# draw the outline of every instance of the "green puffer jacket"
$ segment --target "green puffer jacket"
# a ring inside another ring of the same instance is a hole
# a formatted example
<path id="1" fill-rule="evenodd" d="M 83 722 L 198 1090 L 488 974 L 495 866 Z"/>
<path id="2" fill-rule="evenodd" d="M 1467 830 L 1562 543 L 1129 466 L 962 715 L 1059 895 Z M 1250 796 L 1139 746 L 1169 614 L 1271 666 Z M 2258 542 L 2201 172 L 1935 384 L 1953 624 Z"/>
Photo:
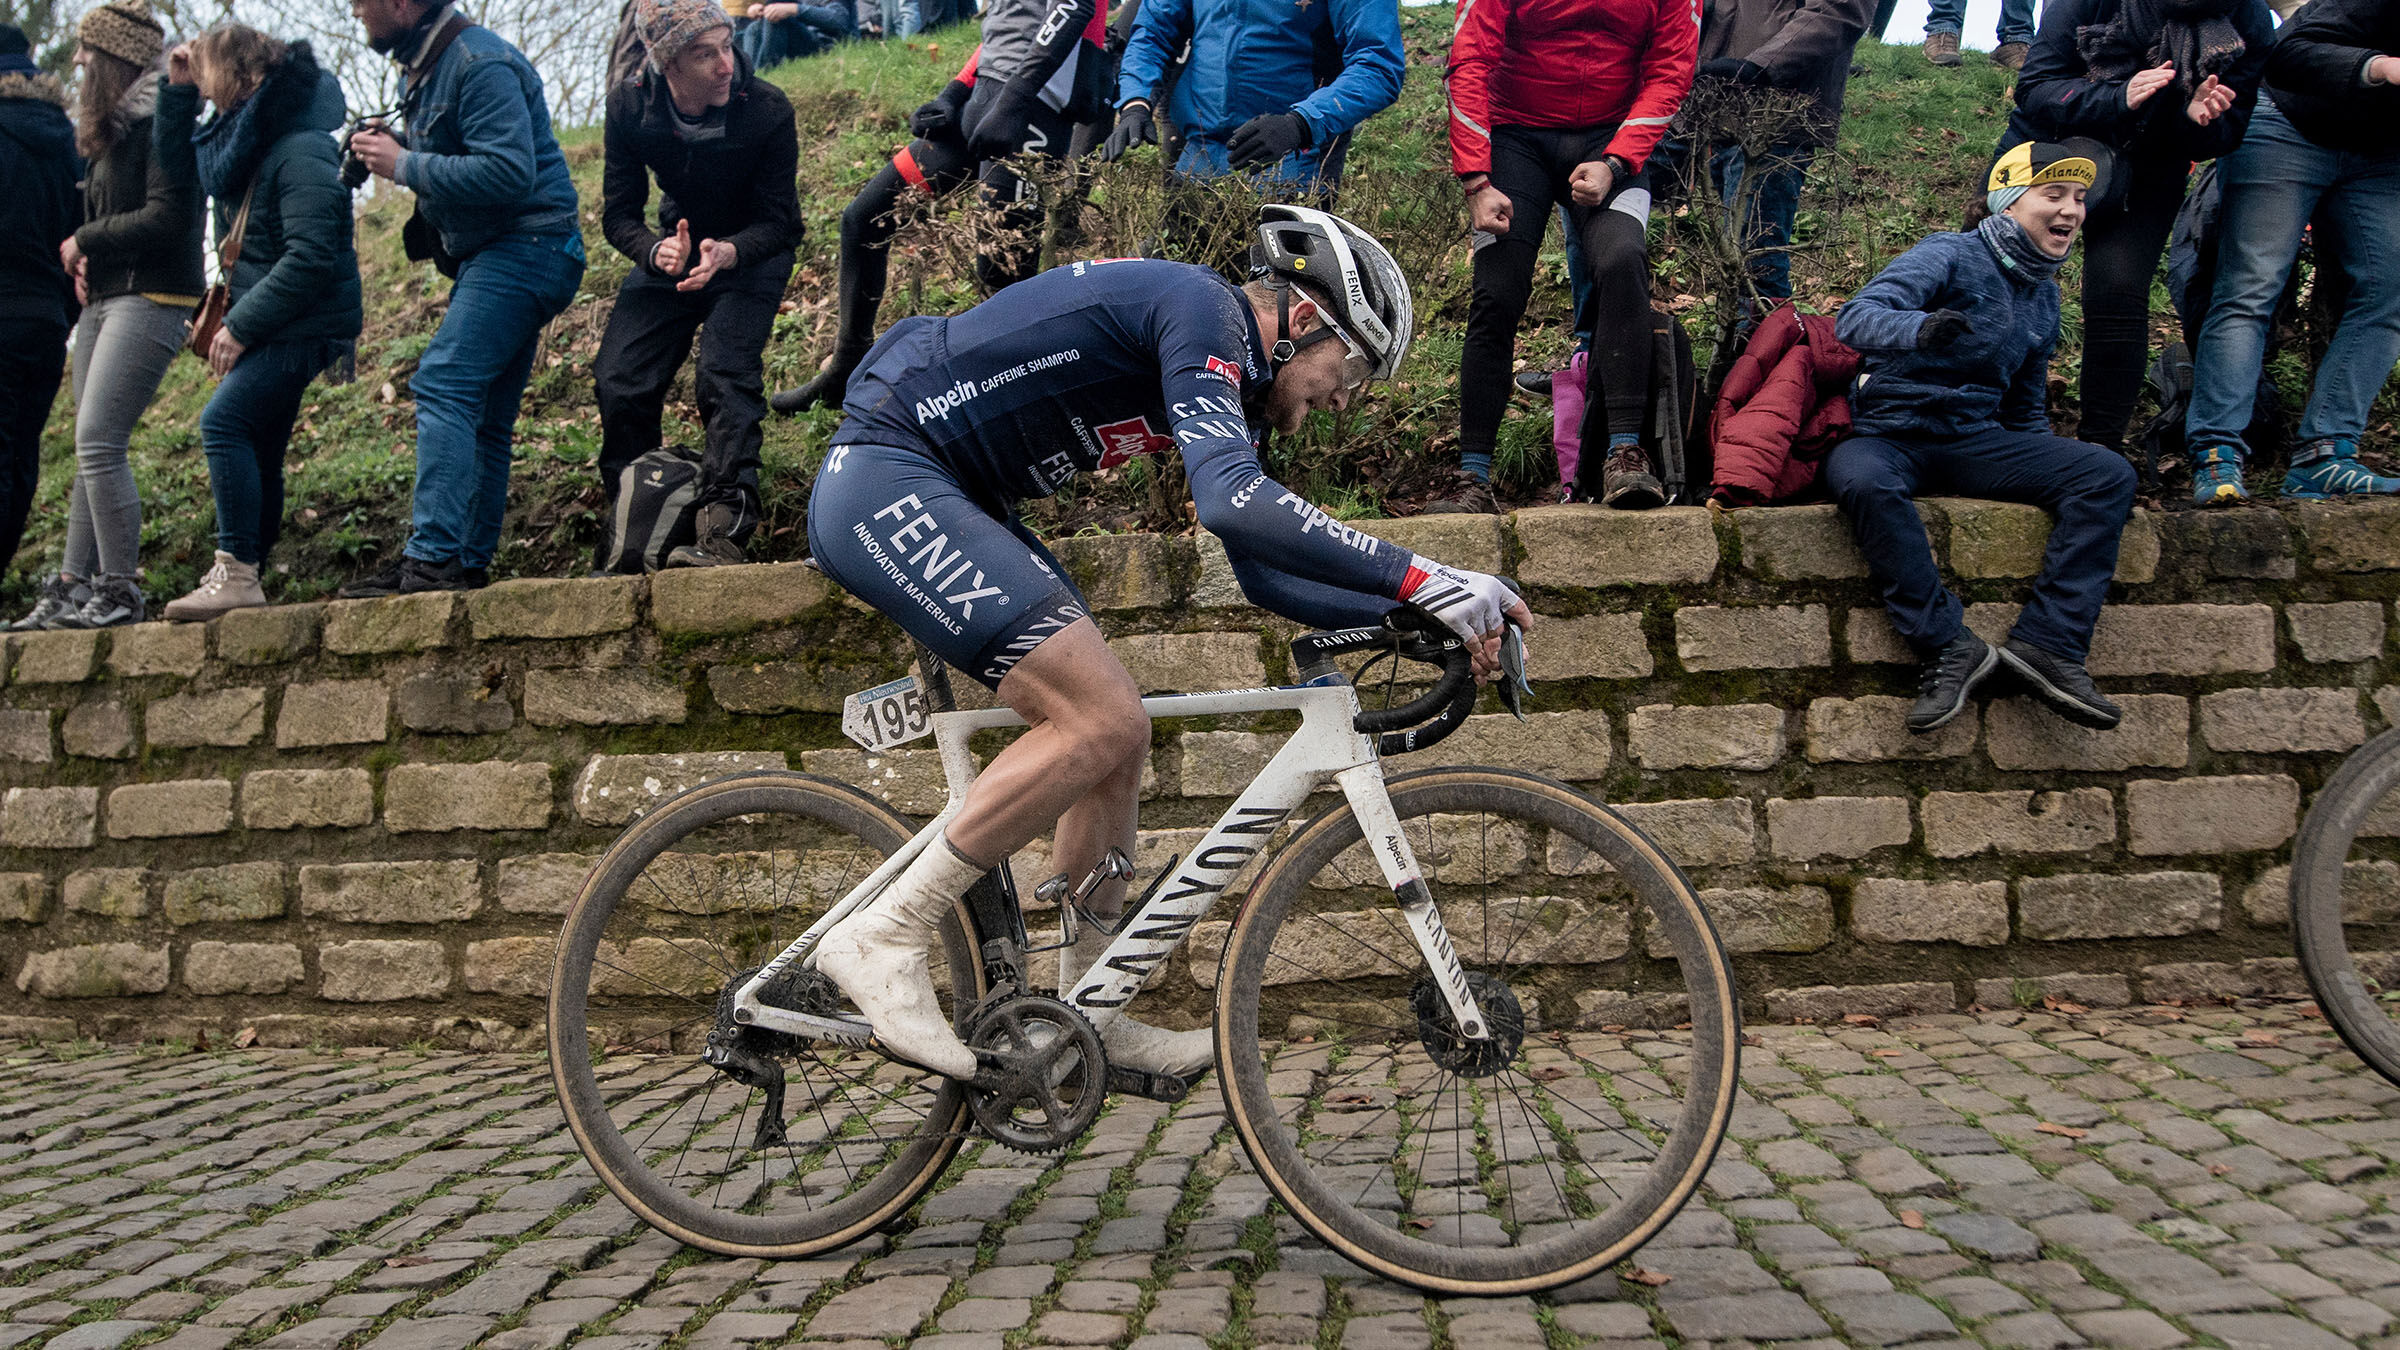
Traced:
<path id="1" fill-rule="evenodd" d="M 285 60 L 270 71 L 254 95 L 215 133 L 202 129 L 200 141 L 226 140 L 226 147 L 199 146 L 194 172 L 217 181 L 213 204 L 216 239 L 228 238 L 246 192 L 251 196 L 241 251 L 227 279 L 232 302 L 225 324 L 246 348 L 277 341 L 356 338 L 363 325 L 362 292 L 354 244 L 350 193 L 339 183 L 336 132 L 344 123 L 345 105 L 339 81 L 319 68 L 306 42 L 294 42 Z M 160 93 L 160 138 L 191 137 L 200 99 L 195 86 L 170 84 Z M 197 166 L 208 163 L 215 148 L 218 170 L 213 176 Z M 254 129 L 232 125 L 241 116 L 254 120 Z"/>

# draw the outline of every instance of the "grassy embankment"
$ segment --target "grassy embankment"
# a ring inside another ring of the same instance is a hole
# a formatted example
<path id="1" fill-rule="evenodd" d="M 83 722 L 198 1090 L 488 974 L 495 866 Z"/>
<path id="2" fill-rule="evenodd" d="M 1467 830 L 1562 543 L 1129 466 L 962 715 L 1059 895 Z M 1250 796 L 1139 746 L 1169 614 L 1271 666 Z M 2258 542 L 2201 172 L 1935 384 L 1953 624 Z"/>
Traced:
<path id="1" fill-rule="evenodd" d="M 1454 382 L 1469 263 L 1463 217 L 1449 175 L 1439 66 L 1448 41 L 1448 10 L 1404 10 L 1411 69 L 1400 106 L 1372 122 L 1353 148 L 1342 209 L 1396 239 L 1419 290 L 1421 344 L 1400 379 L 1338 423 L 1329 417 L 1274 453 L 1274 470 L 1346 516 L 1402 510 L 1451 459 L 1455 421 Z M 446 287 L 428 266 L 406 264 L 398 243 L 407 196 L 391 191 L 363 201 L 357 228 L 369 309 L 355 384 L 313 387 L 288 462 L 289 522 L 271 569 L 270 594 L 288 601 L 318 597 L 404 539 L 414 459 L 407 376 L 438 319 Z M 1831 302 L 1929 229 L 1953 227 L 2000 124 L 2008 86 L 2002 73 L 1978 62 L 1948 73 L 1927 66 L 1912 47 L 1863 46 L 1866 73 L 1852 82 L 1840 159 L 1820 164 L 1804 207 L 1798 292 L 1812 306 Z M 802 146 L 800 183 L 808 234 L 766 365 L 770 389 L 797 382 L 830 348 L 838 214 L 853 192 L 906 137 L 906 113 L 941 87 L 970 50 L 973 29 L 961 27 L 897 44 L 858 44 L 774 72 L 794 99 Z M 519 455 L 497 576 L 577 573 L 600 526 L 590 465 L 599 448 L 588 374 L 610 299 L 628 264 L 598 236 L 601 136 L 590 127 L 561 133 L 582 199 L 591 267 L 575 305 L 547 333 L 519 428 Z M 213 384 L 199 361 L 181 357 L 133 441 L 134 466 L 145 498 L 144 559 L 154 604 L 185 590 L 211 559 L 214 520 L 196 422 Z M 1138 464 L 1031 513 L 1037 530 L 1181 528 L 1175 471 Z M 805 489 L 835 418 L 770 419 L 765 446 L 766 525 L 752 555 L 785 559 L 803 554 Z M 1054 260 L 1132 252 L 1154 232 L 1159 202 L 1154 151 L 1143 151 L 1094 179 L 1078 247 L 1052 250 Z M 976 299 L 956 216 L 904 229 L 885 315 L 957 309 Z M 70 419 L 63 394 L 45 442 L 42 489 L 25 543 L 0 592 L 11 615 L 28 602 L 33 575 L 59 558 L 72 457 Z M 1549 460 L 1546 410 L 1512 408 L 1502 439 L 1503 487 L 1519 502 L 1543 497 Z M 1549 363 L 1570 344 L 1563 265 L 1552 230 L 1542 285 L 1520 339 L 1520 359 Z M 1700 303 L 1670 240 L 1658 249 L 1660 301 L 1683 308 Z M 699 443 L 688 400 L 671 409 L 668 438 Z M 2075 328 L 2071 305 L 2063 371 L 2071 375 Z"/>

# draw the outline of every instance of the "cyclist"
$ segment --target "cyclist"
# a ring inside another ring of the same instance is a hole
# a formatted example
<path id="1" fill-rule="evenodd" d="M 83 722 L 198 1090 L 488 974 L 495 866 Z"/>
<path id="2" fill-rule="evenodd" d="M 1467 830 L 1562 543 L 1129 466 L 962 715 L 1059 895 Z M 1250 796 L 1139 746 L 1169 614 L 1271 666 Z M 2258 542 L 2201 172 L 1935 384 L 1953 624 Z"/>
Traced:
<path id="1" fill-rule="evenodd" d="M 1261 606 L 1313 627 L 1371 624 L 1403 600 L 1435 614 L 1470 645 L 1479 677 L 1495 674 L 1504 621 L 1529 627 L 1531 614 L 1502 580 L 1425 559 L 1335 520 L 1264 474 L 1252 439 L 1257 425 L 1292 433 L 1311 410 L 1346 408 L 1362 384 L 1397 370 L 1413 331 L 1408 285 L 1389 252 L 1351 224 L 1316 209 L 1275 205 L 1263 209 L 1249 285 L 1238 289 L 1207 268 L 1158 260 L 1080 262 L 1031 277 L 956 317 L 914 317 L 893 325 L 860 364 L 808 508 L 811 551 L 822 569 L 952 664 L 989 685 L 1031 728 L 985 767 L 943 835 L 872 901 L 826 934 L 814 957 L 896 1055 L 959 1079 L 973 1076 L 975 1059 L 941 1014 L 927 965 L 939 918 L 976 879 L 1056 821 L 1056 862 L 1078 876 L 1112 846 L 1132 851 L 1136 796 L 1151 734 L 1132 678 L 1102 640 L 1085 600 L 1042 544 L 1014 518 L 1013 500 L 1052 494 L 1076 475 L 1173 449 L 1182 455 L 1200 522 L 1223 539 L 1244 593 Z M 1120 1016 L 1105 1033 L 1112 1062 L 1189 1079 L 1210 1061 L 1209 1031 L 1167 1032 Z M 1088 966 L 1106 939 L 1094 933 L 1063 979 Z M 1123 903 L 1115 887 L 1093 907 L 1106 916 Z"/>

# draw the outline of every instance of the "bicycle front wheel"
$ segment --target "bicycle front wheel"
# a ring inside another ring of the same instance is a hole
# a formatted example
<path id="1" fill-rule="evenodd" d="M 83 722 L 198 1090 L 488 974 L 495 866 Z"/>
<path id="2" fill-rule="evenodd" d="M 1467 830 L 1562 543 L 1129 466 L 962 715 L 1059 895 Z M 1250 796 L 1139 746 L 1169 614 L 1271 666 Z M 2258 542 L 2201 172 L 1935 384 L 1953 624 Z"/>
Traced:
<path id="1" fill-rule="evenodd" d="M 1699 1183 L 1720 1142 L 1735 1099 L 1740 1026 L 1730 968 L 1693 888 L 1657 846 L 1626 821 L 1561 783 L 1509 770 L 1436 769 L 1392 780 L 1391 799 L 1493 1036 L 1477 1042 L 1460 1037 L 1354 815 L 1345 807 L 1310 822 L 1269 863 L 1229 931 L 1217 976 L 1219 1066 L 1230 1116 L 1258 1172 L 1303 1225 L 1334 1250 L 1373 1272 L 1440 1293 L 1521 1294 L 1583 1278 L 1626 1256 L 1670 1221 Z"/>
<path id="2" fill-rule="evenodd" d="M 2329 780 L 2307 814 L 2295 847 L 2290 887 L 2297 953 L 2317 1002 L 2344 1042 L 2387 1080 L 2400 1084 L 2400 947 L 2400 796 L 2400 728 L 2384 733 L 2353 753 Z"/>
<path id="3" fill-rule="evenodd" d="M 646 1222 L 685 1243 L 722 1254 L 766 1258 L 803 1257 L 850 1243 L 900 1213 L 939 1178 L 970 1126 L 964 1092 L 956 1083 L 865 1049 L 730 1026 L 731 994 L 909 839 L 915 827 L 878 800 L 843 784 L 793 774 L 755 773 L 709 783 L 671 799 L 621 836 L 595 868 L 566 919 L 554 967 L 550 1024 L 552 1071 L 568 1124 L 584 1154 L 613 1193 Z M 963 901 L 944 922 L 931 965 L 952 1019 L 985 992 Z M 856 1016 L 836 989 L 813 973 L 772 983 L 767 1001 L 803 1012 Z M 724 1068 L 702 1059 L 713 1030 L 738 1051 Z"/>

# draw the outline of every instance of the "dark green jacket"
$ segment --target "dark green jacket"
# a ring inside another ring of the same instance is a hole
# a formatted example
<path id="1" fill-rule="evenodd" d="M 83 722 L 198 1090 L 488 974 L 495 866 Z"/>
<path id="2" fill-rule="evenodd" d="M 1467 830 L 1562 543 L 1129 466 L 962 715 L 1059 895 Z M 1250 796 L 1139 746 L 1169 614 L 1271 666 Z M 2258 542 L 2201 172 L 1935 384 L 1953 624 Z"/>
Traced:
<path id="1" fill-rule="evenodd" d="M 246 348 L 272 341 L 355 338 L 362 328 L 362 301 L 349 192 L 338 181 L 338 146 L 332 135 L 344 122 L 344 100 L 338 80 L 318 67 L 305 42 L 295 42 L 286 60 L 270 71 L 246 110 L 260 121 L 247 169 L 238 161 L 214 201 L 215 238 L 228 238 L 246 192 L 250 193 L 250 212 L 240 253 L 227 281 L 233 302 L 225 323 Z M 161 138 L 190 136 L 200 97 L 195 87 L 168 85 L 160 98 Z"/>

